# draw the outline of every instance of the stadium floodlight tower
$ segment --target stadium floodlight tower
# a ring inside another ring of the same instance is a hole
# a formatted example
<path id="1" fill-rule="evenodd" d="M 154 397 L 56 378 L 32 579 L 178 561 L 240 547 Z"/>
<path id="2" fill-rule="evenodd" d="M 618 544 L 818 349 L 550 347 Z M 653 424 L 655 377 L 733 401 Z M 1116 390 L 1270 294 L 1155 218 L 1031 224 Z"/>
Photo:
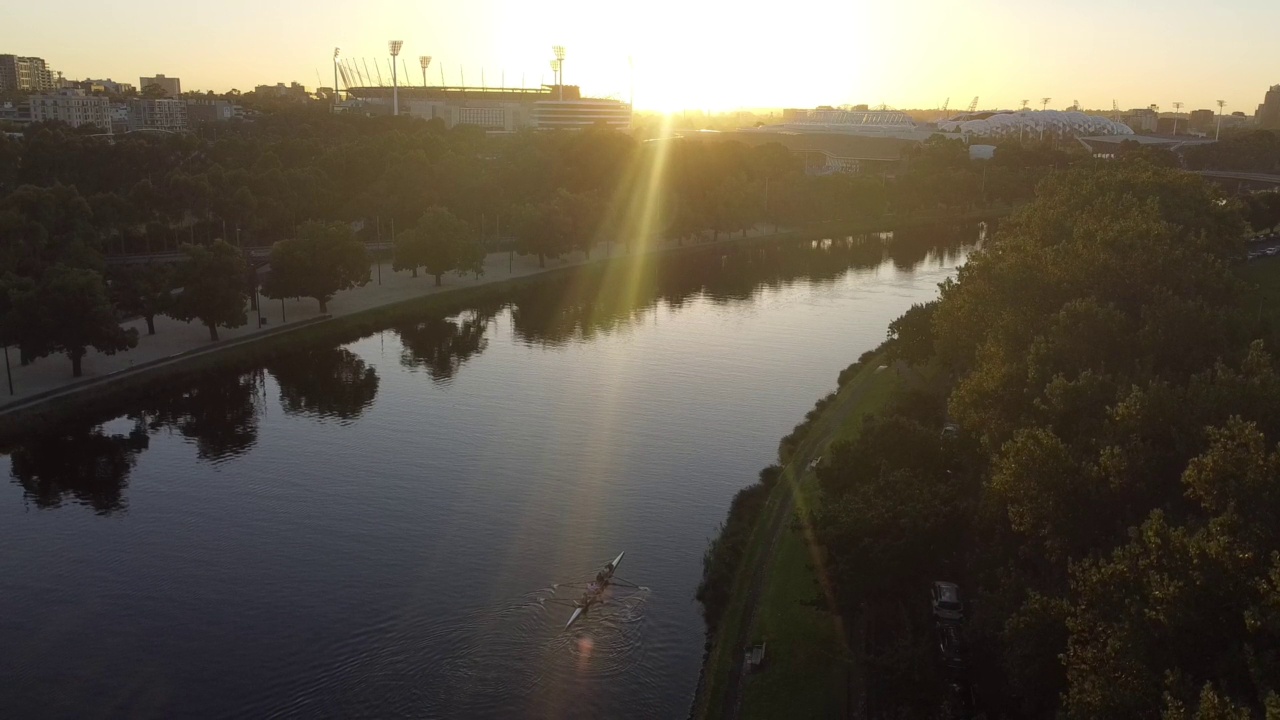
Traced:
<path id="1" fill-rule="evenodd" d="M 1176 101 L 1172 103 L 1174 110 L 1174 116 L 1173 135 L 1177 136 L 1177 125 L 1181 108 L 1184 106 L 1184 102 Z"/>
<path id="2" fill-rule="evenodd" d="M 399 116 L 398 105 L 398 84 L 396 70 L 396 59 L 400 52 L 403 45 L 403 40 L 391 40 L 388 44 L 390 54 L 392 58 L 393 92 L 393 116 Z"/>
<path id="3" fill-rule="evenodd" d="M 1216 132 L 1215 135 L 1215 142 L 1220 138 L 1222 115 L 1226 103 L 1224 100 L 1216 100 L 1219 109 Z"/>
<path id="4" fill-rule="evenodd" d="M 333 52 L 334 90 L 334 109 L 336 113 L 337 102 L 339 102 L 338 87 L 338 77 L 340 49 L 341 48 L 335 47 Z"/>
<path id="5" fill-rule="evenodd" d="M 432 56 L 420 56 L 419 60 L 423 76 L 423 87 L 427 86 L 426 74 L 432 60 Z"/>
<path id="6" fill-rule="evenodd" d="M 565 57 L 565 47 L 560 45 L 556 45 L 552 47 L 555 58 L 555 69 L 557 76 L 558 99 L 563 101 L 563 64 Z"/>

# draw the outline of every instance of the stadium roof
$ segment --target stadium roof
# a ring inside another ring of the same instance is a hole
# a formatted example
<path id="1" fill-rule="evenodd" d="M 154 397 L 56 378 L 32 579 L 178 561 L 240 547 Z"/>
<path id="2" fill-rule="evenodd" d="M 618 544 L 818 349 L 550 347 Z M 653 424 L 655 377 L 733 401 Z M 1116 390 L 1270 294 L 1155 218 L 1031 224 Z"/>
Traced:
<path id="1" fill-rule="evenodd" d="M 1006 137 L 1030 133 L 1048 132 L 1071 136 L 1133 136 L 1133 130 L 1127 126 L 1104 117 L 1073 111 L 1044 110 L 1040 111 L 1025 110 L 1013 112 L 996 112 L 984 118 L 947 120 L 938 123 L 938 130 L 982 137 Z"/>

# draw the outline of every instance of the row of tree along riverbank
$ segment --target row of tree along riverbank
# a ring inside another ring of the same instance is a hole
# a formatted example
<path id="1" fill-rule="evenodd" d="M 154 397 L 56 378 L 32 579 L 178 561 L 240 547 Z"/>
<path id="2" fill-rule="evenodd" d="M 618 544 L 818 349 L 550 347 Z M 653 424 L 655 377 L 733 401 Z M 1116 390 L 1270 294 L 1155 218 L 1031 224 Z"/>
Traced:
<path id="1" fill-rule="evenodd" d="M 914 308 L 890 326 L 885 353 L 947 382 L 901 393 L 884 411 L 824 457 L 813 519 L 813 541 L 866 693 L 857 699 L 864 717 L 1068 717 L 1236 718 L 1280 714 L 1280 503 L 1280 365 L 1273 352 L 1277 340 L 1252 291 L 1238 276 L 1245 227 L 1239 201 L 1223 198 L 1199 179 L 1134 157 L 1107 164 L 1085 163 L 1042 182 L 1033 203 L 1018 213 L 943 287 L 940 301 Z M 928 608 L 930 584 L 939 579 L 958 583 L 966 603 L 958 650 L 942 657 Z M 709 564 L 709 577 L 734 577 L 736 554 Z"/>
<path id="2" fill-rule="evenodd" d="M 411 120 L 344 117 L 299 110 L 221 126 L 214 136 L 131 136 L 109 140 L 55 123 L 32 123 L 17 140 L 0 134 L 0 342 L 19 347 L 20 362 L 65 352 L 77 378 L 87 349 L 116 354 L 136 346 L 137 336 L 119 327 L 122 318 L 160 315 L 206 324 L 211 335 L 247 323 L 244 303 L 256 300 L 258 276 L 236 261 L 232 247 L 272 247 L 271 274 L 261 289 L 269 297 L 315 297 L 323 311 L 332 294 L 370 280 L 358 244 L 383 240 L 395 243 L 394 267 L 434 275 L 480 272 L 485 252 L 508 246 L 544 261 L 577 251 L 586 254 L 611 237 L 641 243 L 738 233 L 763 224 L 792 227 L 1006 207 L 1027 198 L 1031 182 L 1071 159 L 1062 151 L 1009 151 L 982 169 L 971 163 L 960 143 L 930 141 L 913 153 L 908 168 L 893 178 L 808 175 L 801 160 L 777 145 L 688 142 L 645 144 L 610 130 L 489 136 L 477 128 Z M 107 257 L 178 249 L 190 247 L 181 267 L 108 268 Z"/>
<path id="3" fill-rule="evenodd" d="M 840 241 L 839 245 L 819 254 L 787 252 L 785 248 L 806 245 L 821 237 L 843 238 L 861 228 L 845 224 L 810 230 L 668 247 L 662 251 L 600 258 L 588 264 L 563 266 L 532 276 L 492 280 L 481 285 L 422 291 L 429 294 L 347 315 L 320 319 L 302 327 L 291 325 L 228 342 L 200 346 L 185 354 L 153 361 L 107 377 L 80 381 L 38 396 L 29 397 L 0 413 L 0 437 L 49 425 L 69 416 L 89 417 L 107 412 L 136 394 L 179 385 L 207 373 L 238 368 L 251 368 L 267 357 L 311 342 L 324 343 L 345 342 L 388 327 L 397 328 L 414 321 L 479 308 L 496 309 L 514 301 L 523 307 L 522 322 L 545 316 L 548 323 L 567 321 L 584 311 L 584 320 L 630 312 L 635 303 L 658 298 L 680 298 L 708 289 L 727 297 L 748 296 L 757 283 L 802 276 L 818 279 L 835 277 L 851 266 L 874 266 L 888 257 L 909 266 L 952 231 L 943 226 L 930 230 L 915 227 L 897 233 L 903 238 L 886 246 L 874 235 L 865 241 Z M 724 264 L 721 254 L 730 260 L 749 248 L 778 248 L 776 260 L 765 277 L 763 266 L 747 263 Z M 623 288 L 634 289 L 634 295 L 614 297 Z M 621 275 L 628 281 L 611 284 L 607 280 Z M 545 337 L 545 331 L 530 329 L 535 337 Z M 885 227 L 884 221 L 861 227 Z M 564 287 L 577 288 L 572 294 L 565 294 Z"/>

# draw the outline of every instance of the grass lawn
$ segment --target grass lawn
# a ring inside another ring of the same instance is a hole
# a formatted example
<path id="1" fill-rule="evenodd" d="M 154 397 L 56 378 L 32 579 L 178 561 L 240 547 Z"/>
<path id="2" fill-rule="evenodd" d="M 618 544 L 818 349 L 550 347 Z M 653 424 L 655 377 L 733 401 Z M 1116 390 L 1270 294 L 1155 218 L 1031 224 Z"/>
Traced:
<path id="1" fill-rule="evenodd" d="M 842 716 L 844 710 L 849 662 L 839 618 L 826 610 L 828 604 L 815 572 L 822 565 L 807 537 L 808 511 L 819 498 L 816 476 L 807 468 L 812 459 L 825 453 L 830 443 L 860 430 L 862 417 L 883 407 L 899 380 L 891 369 L 876 373 L 880 360 L 872 360 L 842 389 L 837 399 L 816 422 L 772 494 L 762 522 L 788 492 L 796 492 L 796 510 L 788 521 L 768 569 L 751 637 L 753 642 L 768 642 L 765 667 L 745 684 L 741 715 L 747 718 L 797 718 Z M 723 711 L 718 705 L 731 662 L 741 662 L 741 648 L 729 647 L 744 619 L 743 603 L 739 600 L 727 611 L 709 667 L 707 694 L 708 703 L 701 717 L 718 717 Z M 745 568 L 759 561 L 769 537 L 759 526 Z M 745 573 L 740 578 L 744 586 L 735 590 L 734 598 L 746 598 Z"/>

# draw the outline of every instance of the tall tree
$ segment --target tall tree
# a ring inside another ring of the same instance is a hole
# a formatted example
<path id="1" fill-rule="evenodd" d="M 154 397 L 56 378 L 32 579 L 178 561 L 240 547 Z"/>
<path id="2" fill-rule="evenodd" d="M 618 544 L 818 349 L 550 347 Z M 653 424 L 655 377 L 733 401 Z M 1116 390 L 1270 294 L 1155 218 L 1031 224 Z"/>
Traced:
<path id="1" fill-rule="evenodd" d="M 436 286 L 441 285 L 442 276 L 451 271 L 462 273 L 482 271 L 483 251 L 469 224 L 453 215 L 449 210 L 439 206 L 432 206 L 421 215 L 415 227 L 397 238 L 395 259 L 392 266 L 396 269 L 413 269 L 415 278 L 418 266 L 424 268 L 427 274 L 434 276 Z"/>
<path id="2" fill-rule="evenodd" d="M 155 335 L 154 317 L 158 314 L 164 314 L 173 301 L 174 268 L 167 263 L 148 263 L 139 265 L 123 265 L 112 271 L 110 278 L 111 296 L 119 310 L 126 315 L 138 316 L 145 319 L 149 335 Z"/>
<path id="3" fill-rule="evenodd" d="M 209 329 L 211 341 L 218 341 L 217 327 L 235 328 L 247 323 L 246 303 L 247 295 L 245 283 L 246 264 L 238 250 L 222 240 L 218 240 L 209 247 L 184 245 L 183 250 L 187 258 L 177 267 L 175 284 L 181 289 L 174 299 L 168 314 L 183 321 L 199 320 Z"/>
<path id="4" fill-rule="evenodd" d="M 296 238 L 279 241 L 273 245 L 270 258 L 272 272 L 264 284 L 264 294 L 271 298 L 296 297 L 311 297 L 318 300 L 321 314 L 327 312 L 327 304 L 337 292 L 368 284 L 370 277 L 370 263 L 363 244 L 357 240 L 349 225 L 338 222 L 309 221 L 300 227 Z"/>
<path id="5" fill-rule="evenodd" d="M 90 346 L 108 355 L 137 346 L 137 331 L 122 329 L 117 319 L 101 275 L 95 271 L 56 265 L 45 271 L 37 284 L 16 294 L 13 311 L 18 319 L 18 338 L 26 357 L 38 357 L 62 350 L 71 361 L 73 377 L 82 377 L 82 360 Z"/>

